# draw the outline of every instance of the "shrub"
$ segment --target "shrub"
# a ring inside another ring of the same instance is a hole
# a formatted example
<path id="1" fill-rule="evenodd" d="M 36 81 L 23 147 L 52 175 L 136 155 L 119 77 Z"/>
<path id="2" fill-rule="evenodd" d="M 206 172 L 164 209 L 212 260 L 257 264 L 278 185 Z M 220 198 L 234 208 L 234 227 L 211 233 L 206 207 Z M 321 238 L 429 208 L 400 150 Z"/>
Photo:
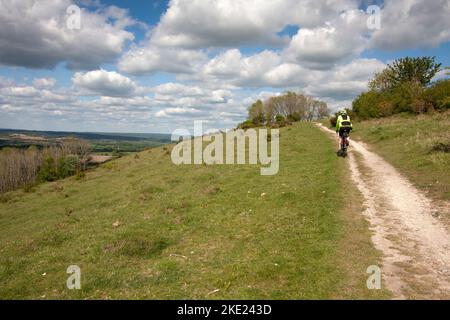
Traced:
<path id="1" fill-rule="evenodd" d="M 80 160 L 79 156 L 75 155 L 68 155 L 65 159 L 65 161 L 66 171 L 69 176 L 76 174 L 81 169 L 80 164 L 81 163 Z"/>
<path id="2" fill-rule="evenodd" d="M 424 91 L 423 95 L 423 99 L 428 103 L 432 105 L 434 109 L 441 110 L 445 110 L 450 108 L 450 78 L 445 80 L 441 80 L 436 82 L 431 86 Z"/>
<path id="3" fill-rule="evenodd" d="M 42 181 L 54 181 L 58 178 L 58 174 L 57 169 L 55 164 L 55 160 L 51 157 L 47 157 L 44 161 L 44 162 L 40 169 L 39 174 L 39 179 Z"/>
<path id="4" fill-rule="evenodd" d="M 245 121 L 238 126 L 239 129 L 244 129 L 242 130 L 253 128 L 257 126 L 252 122 L 254 121 L 248 120 Z"/>
<path id="5" fill-rule="evenodd" d="M 418 114 L 428 112 L 434 110 L 447 110 L 450 106 L 450 79 L 438 81 L 429 86 L 430 81 L 440 69 L 441 65 L 434 62 L 434 57 L 423 57 L 421 58 L 405 58 L 399 59 L 382 72 L 375 74 L 374 78 L 369 82 L 369 91 L 361 94 L 354 100 L 352 106 L 354 111 L 360 119 L 365 119 L 383 117 L 401 113 L 413 113 Z"/>
<path id="6" fill-rule="evenodd" d="M 275 119 L 277 123 L 284 122 L 285 118 L 283 115 L 277 114 L 279 115 L 276 115 Z"/>
<path id="7" fill-rule="evenodd" d="M 297 122 L 301 120 L 301 115 L 297 112 L 292 113 L 294 114 L 290 114 L 287 116 L 287 120 L 291 122 Z"/>

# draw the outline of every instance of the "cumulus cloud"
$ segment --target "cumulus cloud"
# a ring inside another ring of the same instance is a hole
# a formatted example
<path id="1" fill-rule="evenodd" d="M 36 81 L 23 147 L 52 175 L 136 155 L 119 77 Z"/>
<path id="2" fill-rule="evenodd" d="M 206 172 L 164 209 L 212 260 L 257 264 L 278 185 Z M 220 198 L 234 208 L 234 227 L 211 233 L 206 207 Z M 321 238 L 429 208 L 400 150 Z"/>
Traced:
<path id="1" fill-rule="evenodd" d="M 285 51 L 286 56 L 288 60 L 300 63 L 311 68 L 320 69 L 326 69 L 341 61 L 355 56 L 359 54 L 364 50 L 367 40 L 365 36 L 367 16 L 360 10 L 350 10 L 340 14 L 338 18 L 334 19 L 330 22 L 325 22 L 323 26 L 311 29 L 307 28 L 301 28 L 293 38 L 289 46 Z"/>
<path id="2" fill-rule="evenodd" d="M 189 48 L 220 47 L 245 45 L 259 43 L 281 45 L 287 40 L 276 35 L 289 25 L 300 25 L 304 27 L 313 27 L 341 11 L 357 7 L 357 1 L 349 0 L 330 0 L 325 2 L 308 0 L 247 0 L 243 1 L 227 0 L 172 0 L 166 13 L 152 35 L 154 43 L 163 46 L 175 46 Z"/>
<path id="3" fill-rule="evenodd" d="M 445 0 L 432 0 L 425 2 L 417 0 L 399 1 L 385 0 L 381 14 L 381 30 L 367 30 L 367 14 L 362 9 L 369 2 L 354 0 L 329 0 L 325 1 L 305 0 L 171 0 L 159 22 L 140 43 L 132 43 L 127 52 L 123 52 L 127 42 L 135 38 L 126 28 L 137 24 L 125 10 L 101 4 L 98 0 L 76 1 L 89 7 L 82 10 L 82 30 L 69 30 L 66 26 L 66 9 L 74 0 L 59 0 L 51 2 L 0 0 L 0 64 L 36 68 L 51 68 L 62 62 L 75 69 L 89 69 L 71 76 L 74 85 L 71 89 L 57 86 L 55 79 L 42 77 L 19 84 L 12 80 L 0 76 L 0 125 L 29 117 L 31 122 L 39 118 L 85 124 L 97 129 L 99 123 L 107 123 L 113 128 L 148 128 L 153 125 L 160 131 L 166 131 L 176 125 L 192 124 L 193 118 L 206 120 L 210 126 L 220 128 L 233 126 L 245 118 L 247 107 L 256 99 L 265 99 L 286 90 L 300 91 L 326 101 L 332 107 L 347 106 L 355 96 L 367 89 L 367 80 L 384 67 L 384 63 L 376 59 L 364 59 L 362 53 L 369 49 L 394 50 L 419 46 L 432 47 L 450 40 L 450 3 Z M 168 82 L 150 88 L 139 85 L 143 75 L 153 75 L 159 72 L 171 73 L 176 76 Z M 99 69 L 104 62 L 115 62 L 118 56 L 117 71 Z M 287 35 L 283 31 L 287 26 L 298 27 L 296 34 Z"/>
<path id="4" fill-rule="evenodd" d="M 191 50 L 186 50 L 171 48 L 161 48 L 150 44 L 148 44 L 143 47 L 135 47 L 128 51 L 119 61 L 118 66 L 121 71 L 138 75 L 159 72 L 157 71 L 172 73 L 192 73 L 201 64 L 207 61 L 207 55 L 201 51 Z"/>
<path id="5" fill-rule="evenodd" d="M 181 107 L 178 107 L 174 108 L 167 108 L 156 113 L 155 116 L 159 118 L 164 117 L 168 117 L 176 115 L 184 115 L 182 116 L 191 115 L 197 115 L 201 112 L 199 110 L 192 108 Z"/>
<path id="6" fill-rule="evenodd" d="M 80 88 L 85 90 L 88 93 L 104 96 L 133 96 L 142 93 L 143 89 L 139 87 L 136 83 L 127 77 L 120 74 L 114 71 L 106 71 L 102 69 L 84 73 L 80 72 L 75 73 L 73 79 L 73 83 Z"/>
<path id="7" fill-rule="evenodd" d="M 70 0 L 46 1 L 20 0 L 0 0 L 0 8 L 0 64 L 14 66 L 21 66 L 31 68 L 51 68 L 62 62 L 66 62 L 69 68 L 76 69 L 83 69 L 94 68 L 105 62 L 112 62 L 123 50 L 126 42 L 134 39 L 134 35 L 124 29 L 135 23 L 128 15 L 127 11 L 116 7 L 103 7 L 94 12 L 82 9 L 81 14 L 81 29 L 70 30 L 67 26 L 67 8 L 74 3 Z"/>
<path id="8" fill-rule="evenodd" d="M 390 1 L 384 2 L 384 7 L 381 13 L 381 29 L 375 31 L 371 40 L 370 47 L 387 50 L 393 50 L 409 48 L 426 47 L 435 47 L 442 43 L 450 40 L 450 2 L 447 0 L 432 0 L 424 1 L 420 0 L 396 1 Z"/>
<path id="9" fill-rule="evenodd" d="M 386 65 L 382 62 L 376 59 L 356 59 L 347 64 L 339 66 L 329 71 L 322 71 L 318 73 L 316 81 L 308 83 L 305 89 L 306 92 L 320 98 L 335 101 L 351 100 L 359 94 L 367 89 L 367 81 L 372 77 L 374 73 L 382 70 Z"/>
<path id="10" fill-rule="evenodd" d="M 54 87 L 56 80 L 53 78 L 37 78 L 33 80 L 33 86 L 40 89 L 48 89 Z"/>
<path id="11" fill-rule="evenodd" d="M 273 1 L 257 0 L 236 1 L 232 0 L 174 0 L 169 3 L 168 11 L 162 16 L 160 23 L 148 34 L 147 40 L 134 47 L 122 57 L 119 63 L 119 69 L 124 72 L 135 74 L 147 74 L 159 71 L 179 74 L 184 73 L 190 74 L 197 70 L 203 64 L 207 62 L 207 56 L 203 50 L 213 47 L 220 48 L 260 43 L 280 46 L 288 44 L 290 38 L 277 35 L 289 25 L 297 25 L 303 28 L 319 26 L 325 20 L 330 19 L 343 10 L 357 7 L 357 0 L 330 0 L 325 3 L 319 1 L 305 0 L 277 0 Z M 207 72 L 217 75 L 222 72 L 224 76 L 236 69 L 240 59 L 238 50 L 231 50 L 209 63 Z M 256 58 L 248 63 L 258 63 Z"/>

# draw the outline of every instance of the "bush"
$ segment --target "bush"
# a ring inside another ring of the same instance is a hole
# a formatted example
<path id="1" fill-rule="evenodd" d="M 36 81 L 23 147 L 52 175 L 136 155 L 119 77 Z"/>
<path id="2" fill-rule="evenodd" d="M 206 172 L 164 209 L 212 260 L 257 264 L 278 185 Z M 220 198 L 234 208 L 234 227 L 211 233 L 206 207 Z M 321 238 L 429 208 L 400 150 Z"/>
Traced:
<path id="1" fill-rule="evenodd" d="M 352 107 L 353 112 L 357 114 L 361 119 L 377 118 L 381 116 L 378 109 L 378 104 L 381 100 L 381 94 L 371 91 L 360 94 L 357 99 L 353 100 Z"/>
<path id="2" fill-rule="evenodd" d="M 434 109 L 441 110 L 445 110 L 450 108 L 450 78 L 445 80 L 441 80 L 436 82 L 431 86 L 424 91 L 423 95 L 423 99 L 428 103 L 432 105 Z"/>
<path id="3" fill-rule="evenodd" d="M 81 169 L 80 166 L 80 158 L 76 155 L 68 155 L 68 156 L 60 158 L 57 171 L 58 173 L 58 178 L 63 179 L 67 177 L 71 176 L 75 174 Z"/>
<path id="4" fill-rule="evenodd" d="M 239 129 L 243 129 L 244 130 L 256 127 L 257 125 L 254 124 L 252 120 L 247 120 L 245 121 L 238 126 Z"/>
<path id="5" fill-rule="evenodd" d="M 335 128 L 337 123 L 337 117 L 338 117 L 336 113 L 334 116 L 330 117 L 330 124 L 332 128 Z"/>
<path id="6" fill-rule="evenodd" d="M 381 73 L 375 74 L 374 78 L 369 83 L 370 91 L 360 94 L 352 103 L 353 110 L 359 118 L 364 119 L 384 117 L 401 113 L 411 113 L 418 114 L 428 112 L 434 110 L 447 110 L 450 106 L 450 79 L 438 81 L 429 86 L 429 82 L 440 68 L 440 64 L 435 64 L 434 58 L 426 57 L 421 58 L 408 58 L 400 59 L 396 61 Z"/>
<path id="7" fill-rule="evenodd" d="M 297 122 L 301 120 L 301 115 L 297 112 L 292 113 L 294 114 L 290 114 L 287 116 L 287 120 L 291 122 Z"/>
<path id="8" fill-rule="evenodd" d="M 58 174 L 54 159 L 51 157 L 49 157 L 45 159 L 43 164 L 40 169 L 39 174 L 39 179 L 42 181 L 54 181 L 58 178 Z"/>

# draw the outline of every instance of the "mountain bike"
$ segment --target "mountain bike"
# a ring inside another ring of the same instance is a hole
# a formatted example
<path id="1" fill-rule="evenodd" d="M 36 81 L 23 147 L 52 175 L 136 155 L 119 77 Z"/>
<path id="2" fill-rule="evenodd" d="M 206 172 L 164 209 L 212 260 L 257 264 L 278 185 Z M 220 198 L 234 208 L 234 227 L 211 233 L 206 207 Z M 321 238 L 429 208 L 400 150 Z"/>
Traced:
<path id="1" fill-rule="evenodd" d="M 338 156 L 341 156 L 345 158 L 347 155 L 347 151 L 349 144 L 349 132 L 345 131 L 342 134 L 341 142 L 339 151 L 337 152 Z"/>

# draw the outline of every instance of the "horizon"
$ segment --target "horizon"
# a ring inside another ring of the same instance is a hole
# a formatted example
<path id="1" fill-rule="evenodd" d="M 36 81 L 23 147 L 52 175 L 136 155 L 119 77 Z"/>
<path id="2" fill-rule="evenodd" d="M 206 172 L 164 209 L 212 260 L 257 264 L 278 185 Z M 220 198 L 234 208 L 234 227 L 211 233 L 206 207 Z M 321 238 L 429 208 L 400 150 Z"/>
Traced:
<path id="1" fill-rule="evenodd" d="M 8 128 L 0 127 L 0 131 L 19 131 L 40 132 L 44 132 L 65 133 L 84 133 L 105 134 L 145 134 L 166 135 L 171 135 L 171 133 L 157 132 L 126 132 L 100 131 L 82 131 L 60 130 L 44 130 L 30 129 L 12 128 Z"/>

